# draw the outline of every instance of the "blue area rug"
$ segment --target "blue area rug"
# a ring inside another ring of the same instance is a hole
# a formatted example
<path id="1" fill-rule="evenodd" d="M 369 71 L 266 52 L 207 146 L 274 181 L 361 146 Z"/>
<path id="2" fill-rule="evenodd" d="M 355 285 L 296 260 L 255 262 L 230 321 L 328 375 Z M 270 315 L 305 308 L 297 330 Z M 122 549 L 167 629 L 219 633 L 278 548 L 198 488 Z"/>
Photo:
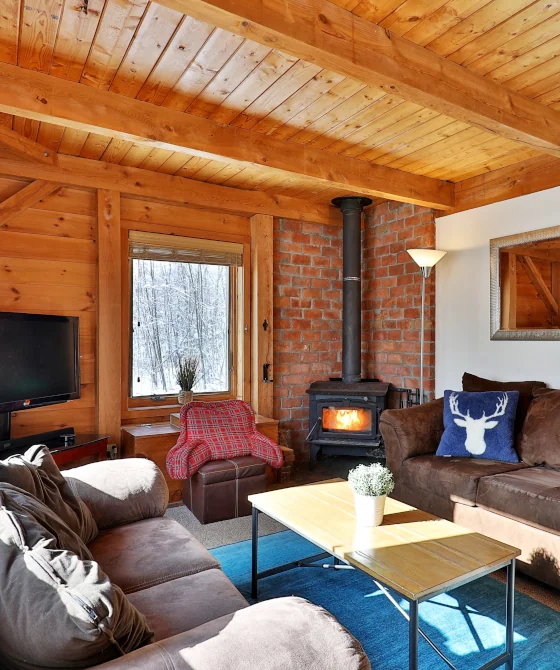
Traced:
<path id="1" fill-rule="evenodd" d="M 327 609 L 361 642 L 375 670 L 402 670 L 408 667 L 408 623 L 365 574 L 348 570 L 341 571 L 298 568 L 269 578 L 259 581 L 259 600 L 292 595 L 301 596 Z M 505 585 L 490 577 L 485 577 L 421 604 L 419 608 L 421 627 L 460 670 L 474 670 L 502 652 L 505 639 Z M 515 670 L 559 670 L 560 614 L 525 595 L 516 592 L 515 613 Z M 290 530 L 259 538 L 259 571 L 320 553 L 319 549 Z M 241 592 L 250 600 L 251 542 L 245 541 L 211 550 L 213 555 L 219 560 L 226 574 Z M 428 670 L 446 670 L 447 666 L 420 637 L 419 648 L 419 667 Z M 393 593 L 399 602 L 406 608 L 406 601 Z"/>

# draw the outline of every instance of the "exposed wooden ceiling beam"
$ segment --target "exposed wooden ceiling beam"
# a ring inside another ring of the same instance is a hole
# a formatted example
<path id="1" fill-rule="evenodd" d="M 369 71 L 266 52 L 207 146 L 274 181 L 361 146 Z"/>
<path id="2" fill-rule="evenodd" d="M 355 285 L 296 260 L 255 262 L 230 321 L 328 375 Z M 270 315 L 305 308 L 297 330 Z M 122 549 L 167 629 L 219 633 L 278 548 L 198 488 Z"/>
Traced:
<path id="1" fill-rule="evenodd" d="M 471 209 L 540 191 L 560 186 L 560 159 L 556 159 L 549 156 L 540 156 L 459 182 L 455 186 L 455 206 L 453 210 L 446 212 L 441 212 L 441 216 Z"/>
<path id="2" fill-rule="evenodd" d="M 135 142 L 143 145 L 177 151 L 182 151 L 212 159 L 279 170 L 291 175 L 306 176 L 356 193 L 447 209 L 453 205 L 453 187 L 451 183 L 408 173 L 266 136 L 252 131 L 219 124 L 211 120 L 143 102 L 116 94 L 7 64 L 0 63 L 0 111 L 37 120 Z"/>
<path id="3" fill-rule="evenodd" d="M 44 181 L 38 179 L 25 186 L 19 191 L 0 203 L 0 227 L 5 227 L 9 221 L 22 212 L 31 207 L 43 198 L 59 189 L 61 185 L 50 181 Z"/>
<path id="4" fill-rule="evenodd" d="M 74 186 L 117 190 L 124 194 L 164 201 L 178 202 L 192 207 L 246 215 L 258 213 L 331 225 L 342 225 L 340 210 L 327 205 L 315 204 L 302 199 L 254 191 L 249 191 L 211 184 L 156 172 L 59 154 L 56 166 L 48 166 L 0 153 L 0 174 L 39 179 Z"/>
<path id="5" fill-rule="evenodd" d="M 43 163 L 53 165 L 55 158 L 54 153 L 46 147 L 30 140 L 24 136 L 0 124 L 0 147 L 7 148 L 26 158 Z"/>
<path id="6" fill-rule="evenodd" d="M 160 4 L 268 46 L 370 85 L 380 86 L 409 100 L 497 134 L 560 156 L 560 113 L 544 106 L 401 37 L 326 0 L 156 0 Z"/>

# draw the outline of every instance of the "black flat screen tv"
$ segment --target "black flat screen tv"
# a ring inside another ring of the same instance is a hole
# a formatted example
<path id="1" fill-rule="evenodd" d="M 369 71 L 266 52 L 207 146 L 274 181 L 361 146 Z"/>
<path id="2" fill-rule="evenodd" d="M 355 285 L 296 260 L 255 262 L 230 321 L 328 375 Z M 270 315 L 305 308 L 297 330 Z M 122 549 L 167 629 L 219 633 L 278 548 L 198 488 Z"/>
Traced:
<path id="1" fill-rule="evenodd" d="M 79 317 L 36 314 L 0 313 L 0 413 L 4 413 L 64 402 L 80 397 Z"/>

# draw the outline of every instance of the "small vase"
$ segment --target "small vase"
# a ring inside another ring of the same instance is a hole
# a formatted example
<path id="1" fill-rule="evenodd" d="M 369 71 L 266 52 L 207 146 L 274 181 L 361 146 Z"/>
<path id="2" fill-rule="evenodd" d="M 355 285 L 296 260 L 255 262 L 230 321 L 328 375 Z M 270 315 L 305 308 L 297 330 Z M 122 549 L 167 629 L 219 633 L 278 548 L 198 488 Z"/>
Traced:
<path id="1" fill-rule="evenodd" d="M 378 496 L 366 496 L 358 494 L 354 491 L 355 509 L 356 520 L 358 525 L 370 527 L 382 525 L 386 495 Z"/>
<path id="2" fill-rule="evenodd" d="M 183 405 L 188 403 L 192 401 L 193 399 L 193 392 L 191 391 L 187 391 L 181 390 L 178 395 L 178 400 L 179 404 Z"/>

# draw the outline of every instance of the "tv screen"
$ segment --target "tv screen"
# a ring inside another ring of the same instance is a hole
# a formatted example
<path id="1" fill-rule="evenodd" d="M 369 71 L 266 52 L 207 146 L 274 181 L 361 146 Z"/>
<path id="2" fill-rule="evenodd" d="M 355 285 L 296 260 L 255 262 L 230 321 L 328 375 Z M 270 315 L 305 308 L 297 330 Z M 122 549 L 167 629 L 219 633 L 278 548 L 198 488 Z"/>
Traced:
<path id="1" fill-rule="evenodd" d="M 0 412 L 5 412 L 63 402 L 80 397 L 79 356 L 79 319 L 75 317 L 33 314 L 0 313 Z"/>

